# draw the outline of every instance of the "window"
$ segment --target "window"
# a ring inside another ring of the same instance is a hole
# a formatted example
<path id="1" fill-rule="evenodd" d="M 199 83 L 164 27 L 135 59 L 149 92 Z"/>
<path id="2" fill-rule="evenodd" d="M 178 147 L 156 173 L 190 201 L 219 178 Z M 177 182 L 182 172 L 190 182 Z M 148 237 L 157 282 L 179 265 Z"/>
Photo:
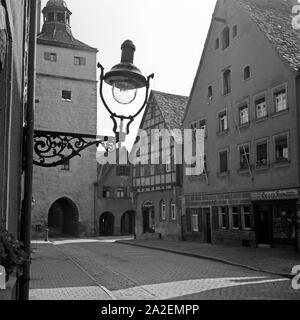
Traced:
<path id="1" fill-rule="evenodd" d="M 232 225 L 232 229 L 239 229 L 239 212 L 238 207 L 232 207 L 231 210 L 231 214 L 232 222 L 231 227 Z"/>
<path id="2" fill-rule="evenodd" d="M 192 155 L 195 156 L 196 154 L 196 136 L 197 124 L 198 126 L 197 122 L 195 122 L 191 124 L 192 134 Z"/>
<path id="3" fill-rule="evenodd" d="M 57 13 L 57 21 L 60 22 L 65 23 L 65 15 L 62 13 Z"/>
<path id="4" fill-rule="evenodd" d="M 112 194 L 112 189 L 109 187 L 103 187 L 103 198 L 111 198 L 113 193 Z"/>
<path id="5" fill-rule="evenodd" d="M 116 195 L 118 199 L 122 199 L 126 198 L 126 189 L 124 188 L 118 188 L 116 192 Z"/>
<path id="6" fill-rule="evenodd" d="M 228 171 L 228 152 L 226 151 L 224 151 L 219 153 L 220 163 L 220 173 L 227 173 Z"/>
<path id="7" fill-rule="evenodd" d="M 171 212 L 170 211 L 171 215 L 170 213 L 171 220 L 176 220 L 176 204 L 174 200 L 171 200 L 170 204 L 170 208 Z"/>
<path id="8" fill-rule="evenodd" d="M 266 99 L 267 98 L 263 97 L 255 101 L 256 117 L 258 119 L 260 119 L 266 117 L 267 117 L 267 112 Z"/>
<path id="9" fill-rule="evenodd" d="M 202 119 L 204 120 L 200 120 L 199 123 L 199 129 L 201 129 L 205 131 L 205 138 L 207 138 L 207 130 L 206 119 Z"/>
<path id="10" fill-rule="evenodd" d="M 232 36 L 234 39 L 237 35 L 237 25 L 234 25 L 233 27 L 233 31 L 231 32 L 233 32 Z"/>
<path id="11" fill-rule="evenodd" d="M 288 143 L 288 139 L 287 135 L 283 135 L 275 138 L 275 148 L 276 162 L 281 162 L 288 161 L 289 159 L 289 152 Z"/>
<path id="12" fill-rule="evenodd" d="M 222 32 L 222 50 L 225 50 L 228 46 L 229 48 L 230 42 L 230 31 L 229 27 L 226 27 Z"/>
<path id="13" fill-rule="evenodd" d="M 250 66 L 246 66 L 244 69 L 244 80 L 245 80 L 249 79 L 251 75 Z"/>
<path id="14" fill-rule="evenodd" d="M 62 164 L 61 169 L 61 170 L 66 171 L 70 171 L 70 160 L 69 159 L 67 160 Z"/>
<path id="15" fill-rule="evenodd" d="M 219 49 L 219 44 L 220 42 L 218 37 L 215 41 L 215 50 Z"/>
<path id="16" fill-rule="evenodd" d="M 49 13 L 48 14 L 48 21 L 50 22 L 54 21 L 54 14 L 55 13 L 51 12 Z"/>
<path id="17" fill-rule="evenodd" d="M 192 231 L 197 232 L 199 232 L 199 218 L 197 209 L 193 209 L 195 210 L 192 210 Z"/>
<path id="18" fill-rule="evenodd" d="M 244 146 L 240 146 L 240 169 L 247 169 L 250 165 L 250 150 L 249 145 L 242 145 Z"/>
<path id="19" fill-rule="evenodd" d="M 223 229 L 226 229 L 226 220 L 227 208 L 225 207 L 219 207 L 219 227 Z"/>
<path id="20" fill-rule="evenodd" d="M 71 100 L 72 96 L 72 92 L 70 91 L 63 90 L 62 93 L 62 101 L 71 101 L 72 99 Z"/>
<path id="21" fill-rule="evenodd" d="M 249 109 L 247 104 L 244 105 L 239 108 L 239 117 L 240 125 L 243 125 L 248 123 L 249 121 Z"/>
<path id="22" fill-rule="evenodd" d="M 223 111 L 219 113 L 218 116 L 219 128 L 219 132 L 224 132 L 228 130 L 228 124 L 227 115 L 227 111 Z"/>
<path id="23" fill-rule="evenodd" d="M 207 97 L 210 99 L 212 99 L 213 95 L 213 91 L 212 86 L 209 86 L 208 88 Z"/>
<path id="24" fill-rule="evenodd" d="M 161 199 L 160 206 L 160 212 L 161 220 L 166 220 L 166 205 L 164 201 L 162 200 Z"/>
<path id="25" fill-rule="evenodd" d="M 228 69 L 223 72 L 223 94 L 225 95 L 230 93 L 231 91 L 231 71 L 232 70 Z"/>
<path id="26" fill-rule="evenodd" d="M 74 57 L 74 65 L 78 65 L 76 66 L 82 65 L 86 65 L 86 58 L 82 57 Z"/>
<path id="27" fill-rule="evenodd" d="M 267 147 L 267 143 L 266 141 L 264 142 L 257 143 L 256 148 L 256 166 L 259 167 L 264 166 L 268 164 L 268 154 Z"/>
<path id="28" fill-rule="evenodd" d="M 127 177 L 125 176 L 130 176 L 130 166 L 126 165 L 120 166 L 122 165 L 120 165 L 116 167 L 117 175 L 118 176 L 122 176 Z M 140 174 L 139 175 L 140 177 Z"/>
<path id="29" fill-rule="evenodd" d="M 55 62 L 57 61 L 57 55 L 56 53 L 46 52 L 44 54 L 44 59 L 48 61 Z"/>
<path id="30" fill-rule="evenodd" d="M 281 90 L 274 93 L 274 99 L 275 107 L 275 111 L 278 112 L 282 111 L 287 110 L 287 97 L 286 90 L 285 88 Z"/>
<path id="31" fill-rule="evenodd" d="M 243 225 L 243 229 L 246 230 L 250 230 L 251 228 L 251 218 L 250 207 L 248 206 L 243 206 L 242 209 Z"/>

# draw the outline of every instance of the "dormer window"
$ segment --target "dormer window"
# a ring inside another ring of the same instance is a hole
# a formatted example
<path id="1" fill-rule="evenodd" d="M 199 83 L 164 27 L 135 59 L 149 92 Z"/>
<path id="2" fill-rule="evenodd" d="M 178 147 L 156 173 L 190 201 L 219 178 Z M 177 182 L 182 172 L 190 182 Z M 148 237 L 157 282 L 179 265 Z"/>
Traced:
<path id="1" fill-rule="evenodd" d="M 227 27 L 223 29 L 222 34 L 222 50 L 225 50 L 228 46 L 229 48 L 230 42 L 230 31 L 229 27 Z"/>

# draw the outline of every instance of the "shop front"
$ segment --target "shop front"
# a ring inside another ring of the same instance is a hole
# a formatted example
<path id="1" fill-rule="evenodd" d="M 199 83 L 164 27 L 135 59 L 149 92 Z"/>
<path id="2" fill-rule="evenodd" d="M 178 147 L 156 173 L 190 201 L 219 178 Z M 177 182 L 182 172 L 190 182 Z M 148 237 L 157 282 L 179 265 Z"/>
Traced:
<path id="1" fill-rule="evenodd" d="M 284 247 L 288 246 L 297 249 L 297 230 L 296 226 L 297 218 L 297 211 L 298 189 L 293 189 L 291 190 L 284 190 L 261 192 L 256 192 L 251 194 L 251 200 L 253 204 L 257 244 L 259 245 L 264 245 L 272 247 Z"/>

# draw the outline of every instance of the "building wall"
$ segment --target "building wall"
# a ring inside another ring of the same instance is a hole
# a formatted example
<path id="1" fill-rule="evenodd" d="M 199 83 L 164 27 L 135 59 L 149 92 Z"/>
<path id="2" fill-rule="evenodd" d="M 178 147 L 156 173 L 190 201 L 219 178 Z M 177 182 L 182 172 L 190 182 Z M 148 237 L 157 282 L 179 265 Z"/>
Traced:
<path id="1" fill-rule="evenodd" d="M 109 212 L 113 214 L 114 218 L 114 226 L 113 235 L 117 236 L 121 235 L 121 221 L 123 214 L 129 211 L 133 212 L 135 217 L 135 213 L 136 209 L 133 197 L 132 196 L 132 175 L 128 176 L 123 176 L 121 177 L 117 175 L 117 165 L 109 165 L 108 171 L 104 171 L 102 177 L 98 179 L 98 183 L 96 187 L 96 214 L 95 216 L 96 220 L 97 235 L 99 235 L 99 222 L 101 217 L 103 213 Z M 117 188 L 126 188 L 126 198 L 122 199 L 116 198 L 116 192 Z M 112 189 L 112 194 L 111 198 L 107 198 L 103 197 L 103 188 L 108 187 Z"/>
<path id="2" fill-rule="evenodd" d="M 175 188 L 172 190 L 166 190 L 143 193 L 136 194 L 136 206 L 137 210 L 136 229 L 136 234 L 137 238 L 143 238 L 152 236 L 144 233 L 143 226 L 143 206 L 146 201 L 150 201 L 153 203 L 155 212 L 155 235 L 161 237 L 162 239 L 166 239 L 181 240 L 181 199 L 180 195 L 181 191 L 180 188 Z M 165 201 L 166 207 L 166 221 L 161 220 L 160 215 L 160 204 L 161 200 Z M 171 210 L 170 206 L 171 200 L 176 200 L 176 220 L 172 220 L 170 214 Z"/>
<path id="3" fill-rule="evenodd" d="M 36 129 L 43 130 L 89 134 L 96 135 L 97 119 L 97 94 L 96 71 L 96 52 L 84 51 L 38 44 L 37 53 L 37 80 L 36 97 L 37 101 L 35 123 Z M 49 207 L 58 199 L 65 197 L 73 201 L 79 210 L 79 235 L 95 235 L 94 200 L 94 184 L 97 174 L 96 147 L 89 147 L 81 153 L 81 157 L 77 157 L 70 160 L 70 171 L 62 171 L 61 167 L 49 168 L 34 167 L 33 197 L 37 200 L 33 212 L 33 228 L 38 224 L 47 225 Z M 57 54 L 57 63 L 44 60 L 44 52 L 52 52 Z M 74 56 L 86 57 L 86 66 L 74 66 Z M 64 102 L 61 98 L 62 90 L 68 90 L 72 92 L 72 101 Z"/>
<path id="4" fill-rule="evenodd" d="M 6 225 L 11 232 L 17 234 L 19 230 L 19 218 L 21 207 L 21 200 L 22 194 L 21 190 L 22 178 L 22 156 L 23 134 L 23 125 L 24 105 L 23 101 L 24 77 L 27 73 L 26 64 L 23 60 L 25 56 L 24 39 L 26 31 L 24 21 L 28 22 L 28 17 L 25 18 L 27 1 L 24 0 L 16 1 L 7 0 L 3 2 L 7 9 L 8 19 L 6 22 L 8 30 L 8 34 L 12 37 L 12 42 L 8 43 L 8 50 L 6 58 L 6 66 L 4 70 L 0 71 L 1 85 L 0 131 L 1 132 L 0 143 L 0 171 L 0 193 L 0 216 L 6 223 Z M 5 87 L 4 82 L 11 84 Z M 9 49 L 11 43 L 11 51 Z"/>
<path id="5" fill-rule="evenodd" d="M 299 186 L 298 138 L 297 123 L 298 107 L 296 101 L 295 76 L 282 61 L 279 56 L 263 34 L 243 10 L 232 1 L 224 3 L 220 1 L 215 16 L 225 18 L 230 29 L 230 45 L 226 50 L 221 50 L 221 33 L 225 25 L 219 21 L 214 21 L 211 28 L 206 48 L 192 94 L 189 110 L 184 122 L 184 127 L 189 129 L 192 122 L 203 118 L 207 119 L 207 132 L 206 149 L 209 184 L 204 178 L 184 177 L 184 190 L 186 197 L 186 207 L 208 205 L 212 206 L 221 205 L 225 199 L 226 205 L 233 205 L 231 194 L 235 192 L 245 192 L 263 190 L 271 190 L 295 188 Z M 250 143 L 250 164 L 254 165 L 255 141 L 264 138 L 268 138 L 268 152 L 270 164 L 265 170 L 253 169 L 253 180 L 247 170 L 239 171 L 239 151 L 238 146 L 243 143 Z M 289 132 L 289 142 L 290 162 L 282 165 L 275 164 L 275 150 L 273 136 L 284 132 Z M 272 98 L 272 88 L 285 83 L 287 84 L 289 110 L 280 114 L 275 114 Z M 255 120 L 254 96 L 266 91 L 268 114 L 268 118 L 263 121 Z M 236 127 L 238 120 L 238 105 L 244 100 L 249 100 L 250 124 L 240 129 L 240 135 Z M 217 133 L 217 112 L 227 107 L 229 133 L 221 135 Z M 222 178 L 218 173 L 219 169 L 219 151 L 226 148 L 229 150 L 228 162 L 230 173 Z M 231 66 L 232 92 L 227 95 L 222 95 L 222 70 Z M 244 235 L 236 237 L 237 241 L 231 232 L 227 232 L 226 237 L 227 241 L 240 243 Z M 251 69 L 251 76 L 249 80 L 243 80 L 243 68 L 248 65 Z M 207 98 L 208 85 L 213 85 L 213 96 L 211 100 Z M 200 197 L 207 196 L 213 197 L 212 202 L 204 203 Z M 232 28 L 236 24 L 238 32 L 236 37 L 232 39 Z M 215 50 L 215 38 L 220 38 L 220 48 Z M 253 240 L 253 233 L 249 232 L 245 235 Z M 246 197 L 246 201 L 250 201 L 250 197 Z M 223 232 L 215 231 L 216 235 Z M 244 202 L 238 201 L 239 206 Z M 225 236 L 221 242 L 226 241 Z"/>

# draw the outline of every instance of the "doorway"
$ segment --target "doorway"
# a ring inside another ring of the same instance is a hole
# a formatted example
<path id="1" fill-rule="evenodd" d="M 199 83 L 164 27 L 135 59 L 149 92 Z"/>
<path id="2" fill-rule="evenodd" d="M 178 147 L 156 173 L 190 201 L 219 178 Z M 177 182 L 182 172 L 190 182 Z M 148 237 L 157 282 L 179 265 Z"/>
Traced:
<path id="1" fill-rule="evenodd" d="M 271 207 L 267 205 L 262 205 L 264 206 L 255 206 L 256 227 L 257 231 L 257 243 L 263 245 L 270 245 L 271 243 L 271 233 L 270 229 L 271 223 Z"/>
<path id="2" fill-rule="evenodd" d="M 102 214 L 99 221 L 99 235 L 102 236 L 113 236 L 114 234 L 114 215 L 110 212 L 106 212 Z"/>
<path id="3" fill-rule="evenodd" d="M 206 243 L 212 243 L 211 223 L 211 209 L 209 208 L 203 208 L 203 214 L 205 221 L 205 228 L 206 234 L 205 239 Z"/>
<path id="4" fill-rule="evenodd" d="M 135 224 L 135 212 L 133 211 L 128 211 L 124 213 L 121 219 L 121 235 L 130 235 L 134 234 Z"/>
<path id="5" fill-rule="evenodd" d="M 142 208 L 143 218 L 143 233 L 154 233 L 155 231 L 155 212 L 154 205 L 152 202 L 146 201 L 148 202 L 145 202 Z"/>

